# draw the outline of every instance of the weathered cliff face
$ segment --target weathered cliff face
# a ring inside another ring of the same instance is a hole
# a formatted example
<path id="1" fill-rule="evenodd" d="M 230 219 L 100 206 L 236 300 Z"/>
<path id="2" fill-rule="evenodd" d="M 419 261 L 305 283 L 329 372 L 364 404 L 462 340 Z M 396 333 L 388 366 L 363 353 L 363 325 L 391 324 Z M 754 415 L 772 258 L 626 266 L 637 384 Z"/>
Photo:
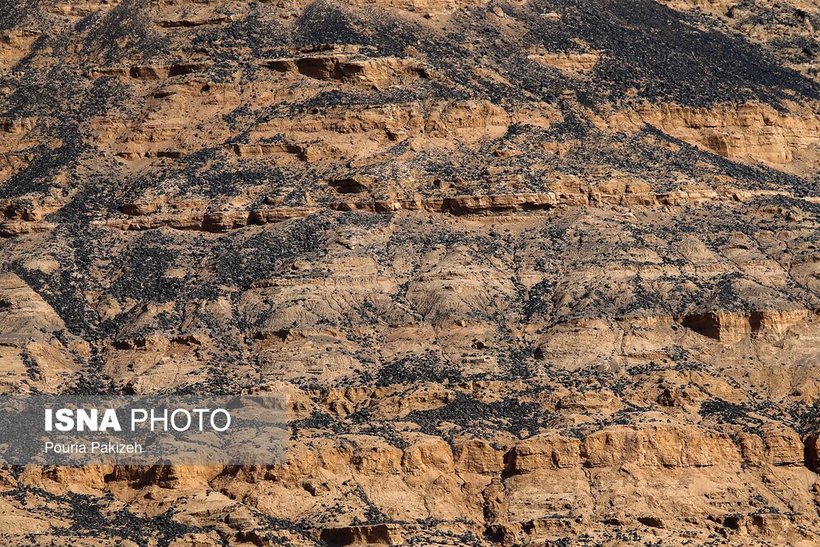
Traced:
<path id="1" fill-rule="evenodd" d="M 785 65 L 816 80 L 818 75 L 815 32 L 820 11 L 816 2 L 802 0 L 739 2 L 724 0 L 662 0 L 663 3 L 677 10 L 707 16 L 710 25 L 717 25 L 728 28 L 743 35 L 748 40 L 759 45 Z"/>
<path id="2" fill-rule="evenodd" d="M 820 91 L 817 81 L 817 6 L 810 2 L 381 0 L 0 2 L 0 391 L 7 393 L 275 393 L 287 396 L 291 435 L 284 464 L 270 467 L 20 467 L 0 469 L 0 539 L 9 545 L 432 544 L 816 544 L 820 506 L 820 375 L 820 262 L 818 258 Z"/>

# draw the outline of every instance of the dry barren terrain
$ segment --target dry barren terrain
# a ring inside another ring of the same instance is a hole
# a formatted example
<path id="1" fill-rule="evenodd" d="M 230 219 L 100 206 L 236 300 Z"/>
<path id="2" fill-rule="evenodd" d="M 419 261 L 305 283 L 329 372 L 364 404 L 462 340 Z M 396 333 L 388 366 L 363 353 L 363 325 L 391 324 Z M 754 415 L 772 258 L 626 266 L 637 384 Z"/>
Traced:
<path id="1" fill-rule="evenodd" d="M 0 393 L 149 394 L 274 393 L 287 396 L 290 437 L 284 464 L 265 467 L 5 467 L 0 470 L 0 543 L 7 545 L 291 545 L 404 544 L 427 545 L 817 545 L 820 540 L 820 45 L 820 6 L 813 0 L 492 0 L 0 0 Z"/>

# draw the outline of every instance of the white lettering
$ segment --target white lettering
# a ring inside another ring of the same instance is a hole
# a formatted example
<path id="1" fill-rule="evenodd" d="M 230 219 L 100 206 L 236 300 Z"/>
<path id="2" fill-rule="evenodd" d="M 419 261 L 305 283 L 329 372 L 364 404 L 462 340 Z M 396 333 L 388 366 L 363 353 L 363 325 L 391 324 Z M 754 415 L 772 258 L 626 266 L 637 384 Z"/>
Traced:
<path id="1" fill-rule="evenodd" d="M 220 408 L 214 410 L 211 414 L 210 424 L 212 429 L 218 432 L 222 432 L 227 430 L 231 424 L 231 417 L 229 412 L 224 409 Z M 222 413 L 225 417 L 225 425 L 221 428 L 217 427 L 215 420 L 217 413 Z"/>

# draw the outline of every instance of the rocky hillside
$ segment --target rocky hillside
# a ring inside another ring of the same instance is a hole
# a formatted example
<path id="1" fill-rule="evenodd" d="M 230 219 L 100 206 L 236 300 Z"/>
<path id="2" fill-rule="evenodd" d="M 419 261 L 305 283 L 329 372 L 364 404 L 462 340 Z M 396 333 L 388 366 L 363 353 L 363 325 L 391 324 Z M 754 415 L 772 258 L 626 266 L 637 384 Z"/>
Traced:
<path id="1" fill-rule="evenodd" d="M 270 467 L 6 467 L 0 470 L 0 542 L 9 545 L 300 545 L 397 544 L 434 545 L 816 545 L 820 534 L 820 114 L 820 8 L 814 0 L 256 0 L 0 0 L 0 391 L 7 393 L 143 394 L 274 393 L 287 395 L 291 436 L 284 464 Z"/>

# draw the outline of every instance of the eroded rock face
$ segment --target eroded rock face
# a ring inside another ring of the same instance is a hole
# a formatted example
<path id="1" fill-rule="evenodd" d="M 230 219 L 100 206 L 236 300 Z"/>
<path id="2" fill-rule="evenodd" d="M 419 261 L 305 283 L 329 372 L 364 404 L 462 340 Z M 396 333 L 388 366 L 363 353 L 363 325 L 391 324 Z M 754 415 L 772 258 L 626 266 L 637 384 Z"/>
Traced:
<path id="1" fill-rule="evenodd" d="M 618 115 L 611 123 L 620 126 L 631 122 L 648 124 L 685 141 L 728 158 L 748 162 L 764 162 L 792 172 L 814 172 L 813 164 L 820 141 L 820 120 L 812 108 L 800 113 L 801 105 L 793 104 L 794 114 L 780 112 L 766 105 L 747 103 L 747 104 L 724 106 L 712 109 L 681 107 L 676 105 L 665 105 L 660 108 L 648 104 L 624 115 L 630 122 Z"/>
<path id="2" fill-rule="evenodd" d="M 0 469 L 0 540 L 3 544 L 254 545 L 292 544 L 540 545 L 582 538 L 601 544 L 813 545 L 819 535 L 820 263 L 817 258 L 820 113 L 816 50 L 817 5 L 803 0 L 734 2 L 700 0 L 497 2 L 479 0 L 93 1 L 0 2 L 0 390 L 4 393 L 278 393 L 287 397 L 290 437 L 283 465 L 267 467 L 172 466 L 36 467 Z"/>

